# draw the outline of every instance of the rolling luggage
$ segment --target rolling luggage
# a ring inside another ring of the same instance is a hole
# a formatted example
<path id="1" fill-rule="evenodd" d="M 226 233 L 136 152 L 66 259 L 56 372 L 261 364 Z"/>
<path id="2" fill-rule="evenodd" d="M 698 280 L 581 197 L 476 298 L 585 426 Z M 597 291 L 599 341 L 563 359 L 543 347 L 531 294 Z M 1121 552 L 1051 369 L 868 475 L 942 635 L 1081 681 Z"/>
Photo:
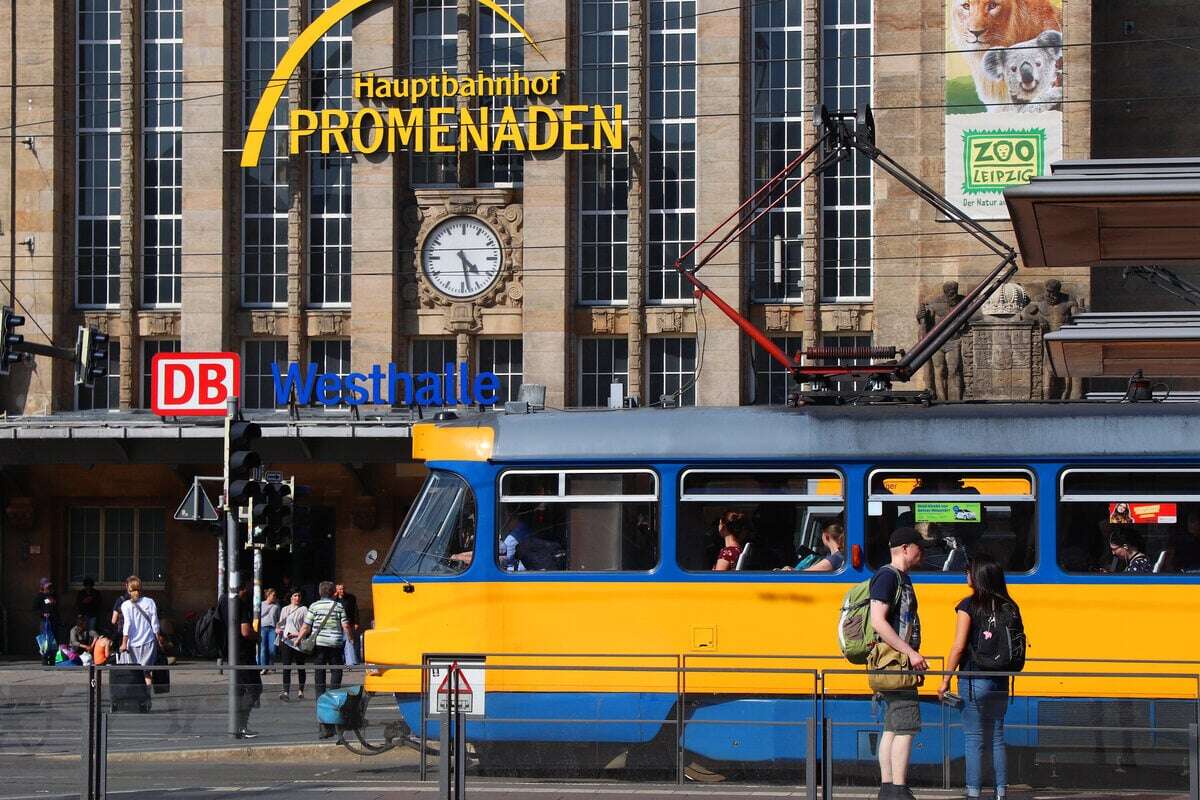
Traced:
<path id="1" fill-rule="evenodd" d="M 151 699 L 150 692 L 144 681 L 144 671 L 135 669 L 119 669 L 108 671 L 111 710 L 116 713 L 145 713 L 149 711 L 151 706 Z"/>

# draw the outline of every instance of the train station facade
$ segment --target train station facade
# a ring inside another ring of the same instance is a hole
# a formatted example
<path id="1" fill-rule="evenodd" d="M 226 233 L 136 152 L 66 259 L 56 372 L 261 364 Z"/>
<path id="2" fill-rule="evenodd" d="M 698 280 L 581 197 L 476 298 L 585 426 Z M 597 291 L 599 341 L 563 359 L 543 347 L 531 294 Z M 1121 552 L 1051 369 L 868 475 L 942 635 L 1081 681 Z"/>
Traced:
<path id="1" fill-rule="evenodd" d="M 233 351 L 241 355 L 241 404 L 268 430 L 268 461 L 313 487 L 315 541 L 304 564 L 275 562 L 273 576 L 301 583 L 337 574 L 368 595 L 367 549 L 386 549 L 422 478 L 408 444 L 409 411 L 370 407 L 285 409 L 272 372 L 300 362 L 340 376 L 382 364 L 420 374 L 457 363 L 499 376 L 501 401 L 516 398 L 523 383 L 545 386 L 547 408 L 604 407 L 614 382 L 643 405 L 782 404 L 788 376 L 714 307 L 697 304 L 673 262 L 816 137 L 814 108 L 874 106 L 880 148 L 957 202 L 1003 239 L 1011 226 L 986 182 L 1007 180 L 973 160 L 963 130 L 1003 131 L 1026 114 L 1040 132 L 1025 162 L 1018 139 L 986 140 L 1005 167 L 1045 172 L 1049 161 L 1103 155 L 1171 155 L 1187 131 L 1115 142 L 1110 131 L 1141 109 L 1092 99 L 1112 82 L 1098 83 L 1099 38 L 1144 35 L 1134 2 L 1093 9 L 1089 0 L 1009 0 L 1038 17 L 1024 49 L 1045 48 L 1038 96 L 988 97 L 1005 87 L 1003 52 L 985 61 L 951 52 L 991 4 L 797 0 L 734 4 L 711 0 L 554 0 L 363 2 L 324 0 L 91 0 L 37 5 L 19 0 L 0 17 L 16 29 L 17 50 L 0 64 L 1 84 L 17 84 L 0 117 L 12 136 L 12 158 L 0 158 L 5 279 L 29 340 L 69 345 L 78 324 L 93 325 L 109 335 L 109 375 L 90 389 L 75 386 L 71 363 L 39 356 L 0 379 L 8 420 L 0 434 L 5 512 L 0 550 L 8 651 L 31 649 L 29 599 L 45 575 L 67 596 L 86 574 L 110 592 L 128 572 L 140 572 L 178 618 L 207 605 L 215 584 L 216 542 L 209 532 L 171 518 L 192 477 L 219 470 L 219 429 L 151 414 L 150 363 L 156 353 Z M 925 303 L 955 280 L 965 292 L 993 268 L 995 260 L 910 193 L 859 158 L 805 184 L 701 273 L 705 282 L 789 352 L 812 346 L 906 348 L 920 336 Z M 506 96 L 413 98 L 416 78 L 520 75 L 546 82 Z M 1077 306 L 1136 308 L 1140 301 L 1109 280 L 1096 290 L 1087 268 L 1053 272 Z M 1020 383 L 1029 400 L 1042 397 L 1040 339 L 992 370 L 1024 370 L 1024 381 L 976 381 L 978 397 Z M 1125 56 L 1130 86 L 1150 85 L 1169 65 L 1133 54 Z M 1023 272 L 1010 317 L 1042 293 L 1050 273 Z M 605 137 L 571 139 L 571 108 L 606 121 Z M 299 60 L 290 81 L 273 83 L 273 70 L 292 54 Z M 547 119 L 506 132 L 505 113 L 536 120 L 536 105 Z M 421 110 L 416 129 L 390 125 Z M 443 110 L 456 124 L 429 134 Z M 280 102 L 254 117 L 273 88 Z M 370 147 L 398 136 L 403 147 Z"/>

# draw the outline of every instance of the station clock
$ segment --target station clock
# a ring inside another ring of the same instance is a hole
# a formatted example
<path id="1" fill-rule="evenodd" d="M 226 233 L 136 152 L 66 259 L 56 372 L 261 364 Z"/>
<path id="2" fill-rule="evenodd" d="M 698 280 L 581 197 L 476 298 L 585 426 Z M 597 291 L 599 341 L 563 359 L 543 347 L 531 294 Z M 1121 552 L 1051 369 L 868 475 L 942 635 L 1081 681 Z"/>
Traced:
<path id="1" fill-rule="evenodd" d="M 492 228 L 476 217 L 463 215 L 450 218 L 437 224 L 425 239 L 421 256 L 422 269 L 431 285 L 438 291 L 450 298 L 460 300 L 480 295 L 495 283 L 500 276 L 502 253 L 499 238 Z"/>

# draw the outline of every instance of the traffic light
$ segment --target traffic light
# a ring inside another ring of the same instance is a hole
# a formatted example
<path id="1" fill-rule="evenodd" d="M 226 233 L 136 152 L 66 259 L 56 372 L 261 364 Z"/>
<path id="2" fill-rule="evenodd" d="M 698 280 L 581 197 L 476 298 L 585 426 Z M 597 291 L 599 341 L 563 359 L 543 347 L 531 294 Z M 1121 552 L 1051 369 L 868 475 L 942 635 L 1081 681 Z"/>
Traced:
<path id="1" fill-rule="evenodd" d="M 75 383 L 90 388 L 94 386 L 95 380 L 106 376 L 108 372 L 108 336 L 102 333 L 95 327 L 79 326 L 75 352 Z"/>
<path id="2" fill-rule="evenodd" d="M 18 315 L 9 307 L 3 307 L 0 311 L 1 318 L 0 323 L 0 337 L 0 375 L 7 375 L 11 366 L 22 360 L 22 354 L 13 349 L 15 345 L 23 343 L 24 339 L 23 335 L 16 333 L 16 329 L 25 324 L 25 317 Z"/>
<path id="3" fill-rule="evenodd" d="M 272 549 L 280 549 L 291 544 L 291 512 L 292 508 L 291 487 L 288 482 L 271 480 L 264 483 L 260 497 L 252 506 L 252 528 L 251 539 L 254 544 Z"/>
<path id="4" fill-rule="evenodd" d="M 262 496 L 262 487 L 264 482 L 259 479 L 258 472 L 262 462 L 258 453 L 253 450 L 254 444 L 261 436 L 261 429 L 256 423 L 240 420 L 232 420 L 227 423 L 226 436 L 226 471 L 228 482 L 228 494 L 227 501 L 231 507 L 239 507 Z"/>

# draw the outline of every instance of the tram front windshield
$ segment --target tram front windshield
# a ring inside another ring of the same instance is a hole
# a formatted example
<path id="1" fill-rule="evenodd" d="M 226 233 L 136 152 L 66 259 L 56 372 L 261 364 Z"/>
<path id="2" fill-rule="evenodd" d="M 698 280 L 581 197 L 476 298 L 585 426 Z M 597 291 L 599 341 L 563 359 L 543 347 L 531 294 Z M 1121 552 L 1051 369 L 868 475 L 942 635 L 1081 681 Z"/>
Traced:
<path id="1" fill-rule="evenodd" d="M 466 481 L 450 472 L 434 471 L 426 481 L 400 531 L 381 573 L 402 576 L 456 574 L 470 564 L 474 552 L 476 518 L 474 495 Z"/>

